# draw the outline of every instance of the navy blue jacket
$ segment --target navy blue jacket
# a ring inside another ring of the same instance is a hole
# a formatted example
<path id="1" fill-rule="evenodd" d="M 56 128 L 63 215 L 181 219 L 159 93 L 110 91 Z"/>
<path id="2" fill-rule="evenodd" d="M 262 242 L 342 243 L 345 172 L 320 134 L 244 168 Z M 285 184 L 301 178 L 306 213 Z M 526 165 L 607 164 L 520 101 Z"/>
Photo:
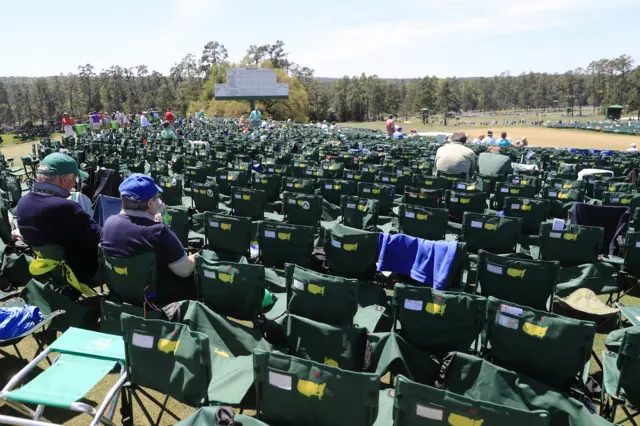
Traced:
<path id="1" fill-rule="evenodd" d="M 101 227 L 94 222 L 76 202 L 66 199 L 70 195 L 67 191 L 54 185 L 43 183 L 36 183 L 34 188 L 48 192 L 33 191 L 21 198 L 17 206 L 17 218 L 19 231 L 28 245 L 35 247 L 50 244 L 56 244 L 62 247 L 65 251 L 67 262 L 80 282 L 87 283 L 94 275 L 98 269 L 97 249 L 101 238 Z"/>

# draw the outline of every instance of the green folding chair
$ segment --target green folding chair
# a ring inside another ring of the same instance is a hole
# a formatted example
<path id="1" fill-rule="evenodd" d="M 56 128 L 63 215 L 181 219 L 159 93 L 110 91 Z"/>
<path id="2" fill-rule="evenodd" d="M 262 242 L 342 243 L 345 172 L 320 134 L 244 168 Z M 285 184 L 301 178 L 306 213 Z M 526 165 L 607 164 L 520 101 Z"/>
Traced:
<path id="1" fill-rule="evenodd" d="M 544 223 L 540 225 L 539 240 L 539 244 L 540 248 L 539 255 L 540 260 L 558 261 L 561 266 L 574 266 L 582 264 L 597 262 L 603 241 L 604 233 L 604 228 L 569 224 L 565 224 L 561 230 L 553 230 L 553 223 Z"/>
<path id="2" fill-rule="evenodd" d="M 472 426 L 500 426 L 509 425 L 546 426 L 550 425 L 550 418 L 549 413 L 543 410 L 528 411 L 469 397 L 463 396 L 455 393 L 414 382 L 403 376 L 398 376 L 395 385 L 395 390 L 382 390 L 380 398 L 380 411 L 378 419 L 387 418 L 386 424 L 397 426 L 438 426 L 442 424 Z"/>
<path id="3" fill-rule="evenodd" d="M 106 254 L 101 244 L 98 248 L 99 261 L 101 277 L 105 282 L 109 290 L 109 297 L 117 302 L 125 303 L 142 308 L 147 300 L 154 302 L 154 297 L 157 293 L 157 268 L 155 254 L 151 252 L 129 257 L 116 257 Z"/>
<path id="4" fill-rule="evenodd" d="M 487 207 L 487 194 L 483 192 L 463 192 L 452 190 L 448 190 L 446 196 L 446 203 L 449 213 L 450 220 L 454 222 L 461 223 L 465 212 L 483 213 Z"/>
<path id="5" fill-rule="evenodd" d="M 175 424 L 175 426 L 191 426 L 214 425 L 222 419 L 230 418 L 236 424 L 243 426 L 270 426 L 253 417 L 240 414 L 234 414 L 233 411 L 221 406 L 214 406 L 212 407 L 202 407 L 198 409 L 191 415 L 187 418 Z"/>
<path id="6" fill-rule="evenodd" d="M 567 217 L 568 210 L 577 202 L 584 202 L 585 190 L 562 189 L 546 187 L 542 189 L 542 198 L 550 201 L 550 211 L 549 213 L 551 217 L 563 219 Z"/>
<path id="7" fill-rule="evenodd" d="M 243 188 L 248 186 L 250 175 L 249 171 L 230 170 L 224 169 L 219 169 L 216 178 L 217 183 L 220 189 L 220 193 L 226 195 L 231 195 L 231 187 L 241 187 Z"/>
<path id="8" fill-rule="evenodd" d="M 379 207 L 380 203 L 378 200 L 370 199 L 363 197 L 344 195 L 341 199 L 341 215 L 343 224 L 350 227 L 360 229 L 375 229 L 379 216 Z"/>
<path id="9" fill-rule="evenodd" d="M 449 173 L 441 171 L 437 171 L 437 177 L 443 177 L 446 181 L 446 189 L 450 190 L 455 189 L 454 184 L 457 180 L 467 180 L 470 176 L 466 173 Z"/>
<path id="10" fill-rule="evenodd" d="M 447 182 L 446 178 L 442 177 L 431 176 L 423 175 L 414 175 L 413 180 L 413 186 L 420 188 L 432 190 L 439 189 L 443 189 L 443 190 L 447 188 Z"/>
<path id="11" fill-rule="evenodd" d="M 553 178 L 546 181 L 550 188 L 551 187 L 557 189 L 567 189 L 584 190 L 586 189 L 586 185 L 584 181 L 570 180 L 559 178 Z"/>
<path id="12" fill-rule="evenodd" d="M 371 199 L 379 201 L 379 211 L 380 215 L 389 215 L 392 207 L 394 195 L 394 187 L 390 185 L 377 184 L 373 183 L 358 183 L 358 197 Z"/>
<path id="13" fill-rule="evenodd" d="M 408 342 L 430 354 L 442 356 L 452 351 L 471 352 L 477 352 L 479 348 L 479 337 L 484 325 L 486 301 L 484 297 L 465 293 L 434 290 L 428 287 L 420 287 L 401 284 L 395 284 L 392 302 L 393 310 L 393 332 L 399 335 Z"/>
<path id="14" fill-rule="evenodd" d="M 511 174 L 507 176 L 507 182 L 511 184 L 528 185 L 536 187 L 537 190 L 539 190 L 543 180 L 539 177 L 535 176 L 519 175 Z"/>
<path id="15" fill-rule="evenodd" d="M 308 265 L 314 248 L 315 228 L 310 226 L 287 224 L 274 222 L 260 221 L 258 225 L 259 258 L 264 267 L 283 268 L 285 263 L 292 263 L 304 267 Z"/>
<path id="16" fill-rule="evenodd" d="M 378 257 L 378 242 L 380 233 L 376 232 L 367 232 L 338 224 L 330 228 L 325 230 L 324 248 L 327 262 L 331 271 L 337 275 L 348 278 L 367 279 L 374 275 L 376 268 L 376 264 Z"/>
<path id="17" fill-rule="evenodd" d="M 478 190 L 484 192 L 488 194 L 494 194 L 496 185 L 499 180 L 504 178 L 495 176 L 482 174 L 478 173 L 475 173 L 474 178 L 476 181 L 476 185 Z"/>
<path id="18" fill-rule="evenodd" d="M 509 197 L 504 198 L 503 206 L 504 216 L 522 218 L 522 233 L 526 235 L 536 234 L 539 232 L 540 226 L 549 216 L 550 206 L 550 202 L 546 200 L 531 198 Z"/>
<path id="19" fill-rule="evenodd" d="M 266 198 L 268 202 L 272 202 L 277 200 L 282 186 L 282 176 L 277 174 L 264 174 L 260 173 L 258 174 L 254 174 L 253 179 L 253 188 L 255 189 L 264 191 Z"/>
<path id="20" fill-rule="evenodd" d="M 157 179 L 157 184 L 162 190 L 162 198 L 164 202 L 167 206 L 182 206 L 183 185 L 182 180 L 176 177 L 162 176 Z"/>
<path id="21" fill-rule="evenodd" d="M 334 205 L 340 205 L 340 200 L 342 195 L 355 196 L 357 192 L 357 184 L 356 182 L 343 179 L 340 180 L 324 179 L 319 180 L 320 194 L 325 200 Z"/>
<path id="22" fill-rule="evenodd" d="M 185 248 L 189 243 L 189 215 L 188 208 L 184 206 L 169 206 L 163 214 L 164 223 L 169 226 L 178 238 Z"/>
<path id="23" fill-rule="evenodd" d="M 0 393 L 0 406 L 7 405 L 29 419 L 22 418 L 0 413 L 0 422 L 5 424 L 24 425 L 49 425 L 53 424 L 41 420 L 46 406 L 87 414 L 92 417 L 91 426 L 102 424 L 113 425 L 112 421 L 119 395 L 126 379 L 124 343 L 120 337 L 71 327 L 15 375 L 9 381 Z M 119 377 L 109 389 L 97 409 L 84 402 L 84 397 L 116 367 L 120 369 Z M 48 368 L 33 377 L 35 367 L 51 353 L 59 353 L 55 362 Z M 28 407 L 35 404 L 35 410 Z M 28 376 L 33 378 L 25 383 Z"/>
<path id="24" fill-rule="evenodd" d="M 405 186 L 410 185 L 412 180 L 411 176 L 403 175 L 399 175 L 396 173 L 380 173 L 375 176 L 374 183 L 388 185 L 392 185 L 394 188 L 394 192 L 400 194 L 405 190 Z"/>
<path id="25" fill-rule="evenodd" d="M 515 253 L 521 233 L 522 221 L 520 218 L 504 216 L 487 215 L 479 213 L 465 212 L 463 216 L 462 227 L 462 241 L 466 242 L 468 251 L 472 253 L 476 253 L 481 249 L 498 254 L 511 253 Z"/>
<path id="26" fill-rule="evenodd" d="M 379 376 L 369 373 L 354 372 L 274 352 L 270 353 L 255 350 L 254 355 L 254 374 L 256 386 L 257 402 L 256 407 L 258 417 L 268 424 L 276 424 L 284 426 L 293 426 L 307 424 L 318 426 L 348 425 L 353 426 L 373 426 L 378 412 Z"/>
<path id="27" fill-rule="evenodd" d="M 447 209 L 423 207 L 407 204 L 400 204 L 398 211 L 398 215 L 400 232 L 415 237 L 435 241 L 444 240 L 447 229 L 449 216 Z"/>
<path id="28" fill-rule="evenodd" d="M 578 385 L 582 388 L 581 382 L 585 382 L 589 369 L 589 364 L 596 328 L 595 323 L 570 318 L 489 297 L 487 302 L 486 319 L 486 326 L 483 339 L 485 355 L 492 362 L 503 367 L 535 378 L 542 383 L 564 392 L 568 392 L 572 386 Z"/>
<path id="29" fill-rule="evenodd" d="M 235 216 L 248 217 L 255 221 L 264 219 L 264 214 L 267 203 L 266 194 L 264 191 L 260 190 L 238 187 L 231 187 L 231 201 L 232 211 Z"/>
<path id="30" fill-rule="evenodd" d="M 404 203 L 407 204 L 425 207 L 435 208 L 442 207 L 445 189 L 428 189 L 406 186 L 404 193 Z"/>
<path id="31" fill-rule="evenodd" d="M 191 182 L 191 197 L 196 209 L 200 212 L 215 211 L 219 208 L 219 187 L 211 182 L 205 183 Z"/>
<path id="32" fill-rule="evenodd" d="M 518 184 L 512 184 L 505 182 L 499 182 L 496 184 L 494 197 L 492 201 L 494 206 L 498 208 L 504 206 L 504 201 L 507 197 L 530 198 L 535 198 L 537 191 L 534 186 Z"/>
<path id="33" fill-rule="evenodd" d="M 640 207 L 640 194 L 634 193 L 616 192 L 612 192 L 604 191 L 602 195 L 603 204 L 606 205 L 628 207 L 630 208 L 632 212 L 636 211 L 637 207 Z"/>
<path id="34" fill-rule="evenodd" d="M 211 250 L 219 254 L 227 254 L 233 256 L 248 256 L 252 239 L 252 222 L 250 218 L 221 215 L 209 212 L 205 212 L 205 245 Z"/>
<path id="35" fill-rule="evenodd" d="M 602 356 L 603 366 L 603 374 L 600 415 L 617 425 L 623 424 L 627 421 L 636 426 L 639 424 L 634 420 L 640 413 L 637 408 L 640 403 L 640 330 L 631 329 L 624 333 L 618 353 L 603 350 Z M 626 417 L 621 419 L 616 416 L 618 407 L 622 409 Z"/>
<path id="36" fill-rule="evenodd" d="M 300 193 L 284 191 L 283 194 L 283 212 L 286 220 L 293 224 L 311 226 L 317 227 L 322 217 L 322 197 L 318 195 L 312 195 Z"/>
<path id="37" fill-rule="evenodd" d="M 196 255 L 196 264 L 194 274 L 198 296 L 199 300 L 214 311 L 222 315 L 245 321 L 257 321 L 262 313 L 262 303 L 266 292 L 265 270 L 262 265 L 254 265 L 246 263 L 240 263 L 220 261 L 211 261 Z"/>
<path id="38" fill-rule="evenodd" d="M 166 407 L 170 397 L 181 403 L 196 407 L 209 405 L 208 390 L 212 375 L 210 354 L 215 350 L 209 347 L 209 338 L 203 333 L 191 330 L 184 324 L 159 320 L 151 320 L 123 314 L 121 319 L 126 358 L 126 378 L 128 382 L 122 404 L 125 415 L 133 424 L 134 418 L 133 401 L 135 401 L 149 423 L 158 426 L 165 412 L 178 421 L 181 419 Z M 141 399 L 139 393 L 161 409 L 157 419 L 153 419 Z M 155 390 L 166 396 L 162 404 L 145 389 Z"/>
<path id="39" fill-rule="evenodd" d="M 602 181 L 598 181 L 594 186 L 593 192 L 594 198 L 603 199 L 604 192 L 610 192 L 626 194 L 632 194 L 636 192 L 636 188 L 632 183 L 620 182 Z"/>
<path id="40" fill-rule="evenodd" d="M 507 257 L 490 253 L 484 250 L 479 250 L 475 292 L 486 297 L 492 296 L 499 299 L 514 303 L 531 307 L 538 310 L 551 310 L 555 287 L 558 279 L 559 263 L 554 261 L 531 260 Z"/>
<path id="41" fill-rule="evenodd" d="M 314 193 L 316 183 L 315 179 L 306 179 L 286 177 L 283 179 L 283 183 L 282 190 L 284 191 L 300 193 L 309 195 Z"/>
<path id="42" fill-rule="evenodd" d="M 185 174 L 185 179 L 190 185 L 195 182 L 200 183 L 205 183 L 207 179 L 206 168 L 198 166 L 192 166 L 187 168 L 186 166 L 184 176 Z"/>
<path id="43" fill-rule="evenodd" d="M 373 183 L 377 172 L 373 171 L 369 171 L 365 169 L 357 170 L 347 169 L 343 170 L 342 179 L 347 181 L 356 183 L 356 184 L 360 182 Z"/>

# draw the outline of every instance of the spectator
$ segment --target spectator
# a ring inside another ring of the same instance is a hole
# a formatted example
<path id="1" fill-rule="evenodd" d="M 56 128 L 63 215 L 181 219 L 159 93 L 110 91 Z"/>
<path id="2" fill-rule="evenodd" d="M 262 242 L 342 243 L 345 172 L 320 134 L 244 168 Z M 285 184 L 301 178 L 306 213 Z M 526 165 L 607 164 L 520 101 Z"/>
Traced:
<path id="1" fill-rule="evenodd" d="M 480 154 L 478 158 L 478 172 L 483 175 L 505 178 L 509 174 L 513 172 L 511 160 L 508 156 L 499 153 L 501 147 L 494 146 L 490 146 L 487 151 Z"/>
<path id="2" fill-rule="evenodd" d="M 165 141 L 169 141 L 176 140 L 177 138 L 176 134 L 174 132 L 170 127 L 171 126 L 169 121 L 164 121 L 163 124 L 163 129 L 160 136 Z"/>
<path id="3" fill-rule="evenodd" d="M 497 143 L 498 146 L 501 147 L 507 147 L 511 146 L 511 142 L 508 138 L 507 140 L 507 134 L 506 132 L 502 132 L 501 134 L 501 138 Z"/>
<path id="4" fill-rule="evenodd" d="M 481 134 L 483 135 L 481 135 L 475 139 L 474 140 L 472 143 L 476 145 L 482 145 L 483 143 L 484 138 L 485 140 L 485 135 Z"/>
<path id="5" fill-rule="evenodd" d="M 321 125 L 321 129 L 326 130 L 330 129 L 329 128 L 329 127 L 326 120 L 324 120 Z"/>
<path id="6" fill-rule="evenodd" d="M 521 142 L 521 146 L 523 147 L 527 147 L 528 145 L 528 141 L 526 137 L 526 136 L 522 138 Z"/>
<path id="7" fill-rule="evenodd" d="M 62 123 L 62 127 L 65 134 L 65 137 L 75 137 L 76 135 L 74 128 L 75 123 L 72 117 L 66 112 L 63 113 Z"/>
<path id="8" fill-rule="evenodd" d="M 54 244 L 59 246 L 64 250 L 67 263 L 80 282 L 87 284 L 96 282 L 98 267 L 97 249 L 101 236 L 101 228 L 87 214 L 78 203 L 70 200 L 72 190 L 76 185 L 77 177 L 88 178 L 87 174 L 79 169 L 75 160 L 63 153 L 53 153 L 44 158 L 36 170 L 36 181 L 31 192 L 21 198 L 16 208 L 18 228 L 25 241 L 32 247 L 36 247 Z"/>
<path id="9" fill-rule="evenodd" d="M 262 115 L 259 109 L 259 108 L 256 107 L 250 114 L 250 119 L 254 127 L 259 127 L 262 120 Z"/>
<path id="10" fill-rule="evenodd" d="M 143 111 L 141 116 L 140 119 L 140 124 L 143 129 L 150 127 L 150 123 L 147 117 L 147 111 Z"/>
<path id="11" fill-rule="evenodd" d="M 245 120 L 246 122 L 245 115 L 243 114 L 241 114 L 239 121 L 239 125 L 240 127 L 244 127 L 245 125 Z"/>
<path id="12" fill-rule="evenodd" d="M 410 135 L 409 133 L 408 138 L 419 138 L 420 136 L 418 134 L 416 129 L 411 129 L 410 131 Z"/>
<path id="13" fill-rule="evenodd" d="M 496 144 L 496 140 L 493 137 L 493 131 L 489 130 L 487 133 L 487 137 L 483 139 L 482 144 L 487 146 L 491 146 Z"/>
<path id="14" fill-rule="evenodd" d="M 163 304 L 195 298 L 195 287 L 192 276 L 195 266 L 194 255 L 188 255 L 179 240 L 170 227 L 162 222 L 160 215 L 164 207 L 159 199 L 161 189 L 155 185 L 154 180 L 144 174 L 131 174 L 119 187 L 123 209 L 119 214 L 109 217 L 105 223 L 102 238 L 102 245 L 106 254 L 116 257 L 130 257 L 151 252 L 155 254 L 158 280 L 157 297 L 159 302 Z"/>
<path id="15" fill-rule="evenodd" d="M 451 142 L 446 144 L 438 149 L 436 153 L 435 164 L 435 168 L 436 172 L 455 173 L 465 173 L 468 180 L 475 170 L 476 158 L 475 154 L 470 148 L 463 146 L 466 142 L 466 135 L 462 132 L 455 132 L 451 138 Z"/>
<path id="16" fill-rule="evenodd" d="M 386 130 L 388 137 L 393 137 L 393 135 L 395 132 L 395 124 L 393 118 L 393 114 L 392 116 L 391 114 L 386 122 Z"/>
<path id="17" fill-rule="evenodd" d="M 175 117 L 172 111 L 172 108 L 168 107 L 166 112 L 165 115 L 165 121 L 169 122 L 170 123 L 170 127 L 173 128 L 175 121 Z"/>
<path id="18" fill-rule="evenodd" d="M 110 117 L 108 113 L 104 112 L 101 114 L 102 125 L 103 129 L 107 130 L 111 128 L 110 119 Z"/>
<path id="19" fill-rule="evenodd" d="M 404 138 L 404 134 L 402 132 L 402 127 L 399 126 L 393 134 L 392 137 L 395 139 L 402 139 Z"/>
<path id="20" fill-rule="evenodd" d="M 628 152 L 636 152 L 638 151 L 636 147 L 637 147 L 637 144 L 635 143 L 630 144 L 631 148 L 627 149 Z"/>
<path id="21" fill-rule="evenodd" d="M 91 127 L 94 132 L 99 132 L 101 129 L 101 119 L 99 114 L 95 112 L 91 112 L 89 116 L 91 123 Z"/>

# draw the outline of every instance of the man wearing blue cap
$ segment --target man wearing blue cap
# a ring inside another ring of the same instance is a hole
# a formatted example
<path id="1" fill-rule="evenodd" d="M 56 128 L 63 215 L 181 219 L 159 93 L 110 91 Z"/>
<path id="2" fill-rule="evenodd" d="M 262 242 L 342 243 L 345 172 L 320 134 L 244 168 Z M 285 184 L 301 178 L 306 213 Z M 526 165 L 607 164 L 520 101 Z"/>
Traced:
<path id="1" fill-rule="evenodd" d="M 194 255 L 188 256 L 179 239 L 167 225 L 155 219 L 163 211 L 163 205 L 160 199 L 161 190 L 150 177 L 143 174 L 132 174 L 119 186 L 123 209 L 119 214 L 109 217 L 103 226 L 102 245 L 106 254 L 115 257 L 130 257 L 149 252 L 153 252 L 156 258 L 158 282 L 157 297 L 158 302 L 163 304 L 195 298 L 195 286 L 192 276 L 195 266 Z"/>
<path id="2" fill-rule="evenodd" d="M 55 244 L 64 249 L 67 262 L 79 281 L 86 284 L 93 283 L 98 270 L 97 249 L 101 236 L 101 229 L 76 202 L 69 199 L 71 190 L 75 187 L 78 177 L 87 178 L 87 174 L 79 169 L 74 159 L 63 153 L 54 153 L 45 157 L 36 169 L 36 182 L 31 192 L 20 199 L 17 206 L 17 219 L 19 232 L 30 247 L 37 247 Z"/>

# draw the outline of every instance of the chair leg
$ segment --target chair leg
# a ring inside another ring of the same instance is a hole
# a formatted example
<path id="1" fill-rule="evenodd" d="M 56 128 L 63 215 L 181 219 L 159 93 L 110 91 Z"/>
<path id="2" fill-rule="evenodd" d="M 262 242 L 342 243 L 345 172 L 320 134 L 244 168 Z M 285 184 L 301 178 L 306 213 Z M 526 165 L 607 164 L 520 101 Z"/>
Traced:
<path id="1" fill-rule="evenodd" d="M 133 397 L 136 401 L 146 418 L 151 425 L 155 425 L 155 424 L 148 411 L 142 402 L 135 389 L 130 389 L 130 392 Z M 133 420 L 133 409 L 131 419 Z"/>
<path id="2" fill-rule="evenodd" d="M 163 414 L 164 414 L 166 408 L 166 404 L 167 404 L 169 399 L 169 395 L 165 395 L 164 401 L 163 401 L 160 412 L 156 421 L 156 425 L 157 423 L 159 425 Z"/>
<path id="3" fill-rule="evenodd" d="M 164 406 L 159 401 L 143 389 L 141 388 L 137 388 L 137 390 L 141 393 L 147 398 L 149 399 L 158 406 L 162 408 Z M 181 420 L 179 417 L 170 410 L 165 407 L 164 411 L 175 419 L 179 421 Z M 165 398 L 168 399 L 168 396 Z"/>

